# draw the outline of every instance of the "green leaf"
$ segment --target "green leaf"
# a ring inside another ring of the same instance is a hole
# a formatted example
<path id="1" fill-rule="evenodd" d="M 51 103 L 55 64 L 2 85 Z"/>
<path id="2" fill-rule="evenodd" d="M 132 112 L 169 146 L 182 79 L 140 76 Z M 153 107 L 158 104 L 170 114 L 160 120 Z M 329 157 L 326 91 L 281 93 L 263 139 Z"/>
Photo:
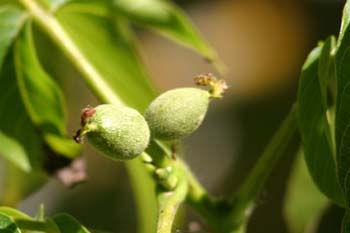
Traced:
<path id="1" fill-rule="evenodd" d="M 36 0 L 42 7 L 49 11 L 54 13 L 66 4 L 72 1 L 78 1 L 76 0 Z M 83 0 L 86 1 L 88 0 Z"/>
<path id="2" fill-rule="evenodd" d="M 16 7 L 8 5 L 1 5 L 0 8 L 0 63 L 0 71 L 6 55 L 9 49 L 20 29 L 22 24 L 26 17 L 23 11 Z"/>
<path id="3" fill-rule="evenodd" d="M 337 96 L 336 107 L 335 130 L 337 157 L 338 178 L 345 192 L 346 200 L 346 209 L 342 224 L 342 233 L 350 233 L 350 188 L 349 190 L 350 182 L 350 142 L 350 93 L 350 55 L 349 51 L 350 47 L 350 31 L 349 27 L 350 15 L 350 3 L 348 0 L 345 5 L 343 13 L 342 24 L 338 41 L 338 46 L 336 56 L 336 64 Z"/>
<path id="4" fill-rule="evenodd" d="M 11 158 L 11 161 L 20 168 L 29 170 L 33 167 L 39 167 L 43 160 L 42 145 L 42 141 L 32 124 L 26 112 L 22 102 L 14 73 L 14 68 L 12 63 L 12 59 L 7 59 L 0 77 L 0 100 L 0 127 L 1 135 L 9 140 L 0 140 L 0 146 L 7 149 L 2 150 L 1 153 L 5 158 Z M 30 160 L 30 167 L 27 165 Z M 9 146 L 13 146 L 13 148 L 8 148 Z"/>
<path id="5" fill-rule="evenodd" d="M 44 182 L 45 179 L 42 173 L 38 170 L 42 165 L 44 160 L 43 141 L 30 120 L 26 112 L 23 104 L 20 95 L 16 80 L 13 64 L 12 53 L 10 53 L 6 59 L 3 69 L 0 76 L 0 104 L 0 131 L 3 138 L 5 137 L 9 140 L 0 140 L 1 155 L 9 159 L 5 166 L 5 179 L 3 191 L 1 198 L 1 203 L 12 206 L 16 204 Z M 32 172 L 23 172 L 23 168 Z M 28 160 L 30 165 L 28 168 Z"/>
<path id="6" fill-rule="evenodd" d="M 45 1 L 48 6 L 54 11 L 58 9 L 60 7 L 67 3 L 68 2 L 73 0 L 42 0 Z"/>
<path id="7" fill-rule="evenodd" d="M 32 219 L 30 218 L 32 217 L 30 217 L 24 213 L 16 209 L 4 206 L 1 206 L 0 209 L 0 213 L 3 214 L 7 215 L 13 218 Z"/>
<path id="8" fill-rule="evenodd" d="M 305 156 L 306 163 L 312 178 L 320 190 L 329 198 L 339 205 L 344 206 L 344 196 L 341 187 L 338 182 L 335 162 L 333 156 L 333 149 L 328 136 L 327 135 L 330 131 L 325 108 L 324 107 L 322 99 L 323 97 L 318 75 L 318 65 L 323 46 L 321 45 L 310 53 L 302 69 L 301 78 L 298 91 L 298 106 L 299 126 L 304 146 Z M 328 46 L 326 46 L 326 51 Z"/>
<path id="9" fill-rule="evenodd" d="M 48 230 L 45 232 L 50 233 L 63 233 L 60 230 L 60 229 L 57 225 L 51 218 L 48 218 L 45 220 Z"/>
<path id="10" fill-rule="evenodd" d="M 38 213 L 37 214 L 35 218 L 36 220 L 40 221 L 44 221 L 45 219 L 45 208 L 44 204 L 40 204 Z"/>
<path id="11" fill-rule="evenodd" d="M 166 0 L 115 0 L 114 2 L 118 14 L 122 14 L 127 18 L 139 24 L 150 28 L 171 39 L 196 51 L 210 61 L 217 61 L 217 56 L 215 52 L 203 38 L 193 25 L 191 21 L 181 9 L 171 2 Z"/>
<path id="12" fill-rule="evenodd" d="M 347 200 L 345 213 L 342 220 L 342 228 L 341 233 L 349 233 L 350 231 L 350 172 L 349 170 L 345 178 L 345 187 L 344 185 L 345 190 L 346 200 Z"/>
<path id="13" fill-rule="evenodd" d="M 54 221 L 50 219 L 35 220 L 27 215 L 18 210 L 12 208 L 6 207 L 0 207 L 0 214 L 4 214 L 10 217 L 15 223 L 19 229 L 23 230 L 23 232 L 29 232 L 33 233 L 35 232 L 56 233 L 60 233 L 60 231 Z"/>
<path id="14" fill-rule="evenodd" d="M 140 61 L 134 45 L 132 36 L 128 30 L 127 25 L 121 21 L 117 21 L 115 25 L 110 15 L 104 16 L 97 15 L 84 12 L 78 12 L 73 3 L 69 4 L 57 12 L 57 16 L 60 21 L 77 48 L 83 55 L 88 60 L 88 64 L 81 60 L 77 62 L 84 66 L 84 70 L 88 69 L 89 71 L 93 70 L 99 73 L 98 74 L 90 72 L 89 75 L 100 75 L 108 89 L 112 89 L 114 93 L 109 96 L 116 95 L 125 103 L 137 109 L 142 112 L 156 95 L 148 80 L 148 76 L 143 66 Z M 106 88 L 105 92 L 109 91 Z"/>
<path id="15" fill-rule="evenodd" d="M 349 30 L 346 28 L 348 28 L 350 20 L 350 2 L 348 1 L 346 1 L 346 3 L 344 7 L 343 12 L 341 26 L 338 39 L 338 45 L 339 47 L 341 43 L 342 45 L 342 40 L 343 40 L 347 30 Z"/>
<path id="16" fill-rule="evenodd" d="M 42 132 L 46 142 L 56 153 L 72 158 L 77 156 L 80 152 L 80 146 L 73 141 L 72 138 L 66 138 L 67 133 L 65 127 L 65 117 L 63 95 L 59 87 L 54 81 L 43 69 L 36 54 L 30 22 L 28 22 L 16 42 L 15 51 L 15 59 L 17 78 L 22 98 L 27 111 L 32 121 Z"/>
<path id="17" fill-rule="evenodd" d="M 27 172 L 31 170 L 31 167 L 29 159 L 27 154 L 25 150 L 21 144 L 15 139 L 8 136 L 2 132 L 0 130 L 0 140 L 1 144 L 0 149 L 0 155 L 4 156 L 5 158 L 13 163 L 14 163 L 23 170 Z"/>
<path id="18" fill-rule="evenodd" d="M 318 64 L 318 79 L 321 96 L 321 99 L 323 107 L 324 114 L 326 114 L 329 127 L 325 127 L 325 134 L 328 140 L 328 142 L 331 147 L 333 156 L 335 156 L 336 150 L 335 152 L 334 131 L 335 126 L 334 121 L 334 113 L 333 109 L 328 104 L 336 99 L 336 82 L 335 77 L 336 73 L 335 68 L 335 58 L 334 53 L 336 49 L 336 42 L 334 36 L 330 36 L 325 42 L 322 46 L 322 50 L 320 56 Z M 332 95 L 333 99 L 329 98 L 329 93 L 333 94 Z"/>
<path id="19" fill-rule="evenodd" d="M 349 171 L 346 176 L 345 179 L 345 189 L 346 201 L 347 199 L 345 214 L 342 221 L 342 229 L 341 233 L 349 233 L 350 231 L 350 171 Z"/>
<path id="20" fill-rule="evenodd" d="M 0 5 L 14 5 L 18 6 L 20 4 L 18 4 L 16 0 L 16 2 L 12 0 L 0 0 Z"/>
<path id="21" fill-rule="evenodd" d="M 328 91 L 330 87 L 334 87 L 335 85 L 335 58 L 334 53 L 336 49 L 336 41 L 334 36 L 330 36 L 325 42 L 323 46 L 319 61 L 318 68 L 318 79 L 321 93 L 322 97 L 322 101 L 325 111 L 329 110 L 328 109 L 328 101 L 329 103 L 328 95 Z"/>
<path id="22" fill-rule="evenodd" d="M 12 218 L 4 214 L 0 213 L 0 232 L 7 233 L 21 233 L 20 229 L 18 228 L 16 224 Z"/>
<path id="23" fill-rule="evenodd" d="M 349 13 L 350 9 L 349 2 L 346 3 L 343 16 L 342 26 L 338 43 L 338 47 L 336 55 L 336 68 L 337 90 L 336 116 L 335 123 L 335 133 L 337 156 L 338 174 L 340 183 L 344 188 L 345 177 L 347 173 L 350 169 L 350 143 L 349 145 L 350 132 L 349 127 L 350 129 L 350 54 L 349 52 L 350 44 Z"/>
<path id="24" fill-rule="evenodd" d="M 341 233 L 349 233 L 350 231 L 350 210 L 348 209 L 346 209 L 345 214 L 342 221 Z"/>
<path id="25" fill-rule="evenodd" d="M 328 202 L 324 195 L 320 192 L 313 182 L 308 172 L 305 162 L 303 158 L 303 153 L 299 153 L 294 163 L 293 167 L 288 183 L 285 201 L 284 211 L 284 215 L 288 224 L 289 229 L 291 233 L 302 233 L 312 224 L 317 220 L 325 206 L 326 206 Z"/>
<path id="26" fill-rule="evenodd" d="M 74 233 L 89 233 L 89 231 L 74 218 L 71 216 L 67 214 L 61 214 L 54 216 L 52 219 L 56 224 L 60 230 L 61 232 Z"/>

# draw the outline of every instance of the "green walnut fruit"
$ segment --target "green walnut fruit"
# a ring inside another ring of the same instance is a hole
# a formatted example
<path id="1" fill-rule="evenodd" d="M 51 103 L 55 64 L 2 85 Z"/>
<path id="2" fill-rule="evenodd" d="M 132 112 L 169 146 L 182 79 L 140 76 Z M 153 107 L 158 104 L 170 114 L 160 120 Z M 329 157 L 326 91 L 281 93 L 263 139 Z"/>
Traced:
<path id="1" fill-rule="evenodd" d="M 148 125 L 143 116 L 135 110 L 124 106 L 108 104 L 104 104 L 93 108 L 88 108 L 83 110 L 81 119 L 82 129 L 78 131 L 77 135 L 75 138 L 77 142 L 81 141 L 81 136 L 86 136 L 89 143 L 99 151 L 111 158 L 117 160 L 125 160 L 134 158 L 139 155 L 145 150 L 149 143 L 150 133 Z"/>
<path id="2" fill-rule="evenodd" d="M 155 138 L 167 141 L 179 140 L 191 134 L 199 127 L 203 120 L 207 111 L 211 94 L 207 91 L 196 88 L 180 88 L 168 91 L 162 94 L 153 101 L 145 112 L 145 118 L 150 128 L 152 136 Z"/>

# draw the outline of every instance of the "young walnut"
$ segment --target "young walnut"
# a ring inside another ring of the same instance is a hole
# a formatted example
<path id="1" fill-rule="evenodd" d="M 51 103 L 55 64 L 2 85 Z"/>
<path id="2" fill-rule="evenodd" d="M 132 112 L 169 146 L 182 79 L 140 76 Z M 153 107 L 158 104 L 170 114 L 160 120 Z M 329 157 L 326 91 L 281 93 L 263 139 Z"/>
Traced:
<path id="1" fill-rule="evenodd" d="M 195 131 L 201 124 L 206 114 L 210 100 L 213 98 L 221 98 L 227 87 L 227 86 L 224 80 L 217 80 L 212 74 L 198 75 L 194 80 L 197 85 L 204 86 L 210 86 L 208 91 L 197 88 L 181 88 L 170 90 L 160 95 L 150 104 L 145 113 L 145 118 L 151 130 L 152 137 L 166 141 L 175 141 L 183 139 Z"/>
<path id="2" fill-rule="evenodd" d="M 162 94 L 153 101 L 147 109 L 145 114 L 145 118 L 149 125 L 153 137 L 159 139 L 167 141 L 179 140 L 189 135 L 197 129 L 202 122 L 205 116 L 208 107 L 210 95 L 207 91 L 196 88 L 180 88 L 168 91 Z"/>
<path id="3" fill-rule="evenodd" d="M 150 133 L 149 128 L 143 116 L 135 110 L 125 106 L 108 104 L 104 104 L 93 108 L 87 108 L 83 110 L 81 117 L 81 123 L 82 127 L 74 138 L 78 143 L 82 143 L 82 137 L 85 136 L 90 144 L 100 152 L 109 157 L 115 160 L 126 160 L 134 158 L 143 152 L 149 144 Z"/>

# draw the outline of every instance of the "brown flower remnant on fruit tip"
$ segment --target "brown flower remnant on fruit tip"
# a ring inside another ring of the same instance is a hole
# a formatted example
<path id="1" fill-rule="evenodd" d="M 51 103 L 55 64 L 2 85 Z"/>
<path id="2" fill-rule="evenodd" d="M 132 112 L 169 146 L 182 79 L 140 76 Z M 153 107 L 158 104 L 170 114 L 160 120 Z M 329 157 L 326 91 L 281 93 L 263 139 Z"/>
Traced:
<path id="1" fill-rule="evenodd" d="M 96 111 L 94 108 L 91 108 L 87 107 L 89 108 L 84 108 L 81 113 L 81 126 L 84 127 L 87 123 L 88 118 L 92 116 Z M 74 139 L 76 143 L 81 144 L 83 143 L 83 130 L 81 129 L 79 129 L 76 133 L 74 137 L 72 138 Z"/>
<path id="2" fill-rule="evenodd" d="M 85 127 L 84 126 L 86 125 L 87 121 L 87 119 L 93 115 L 96 111 L 94 108 L 84 108 L 81 113 L 81 126 Z"/>
<path id="3" fill-rule="evenodd" d="M 228 85 L 226 84 L 225 80 L 221 79 L 218 80 L 213 74 L 209 73 L 205 74 L 202 74 L 195 77 L 194 80 L 195 84 L 201 86 L 208 86 L 210 87 L 209 92 L 210 93 L 212 98 L 222 98 L 224 93 L 228 89 Z"/>

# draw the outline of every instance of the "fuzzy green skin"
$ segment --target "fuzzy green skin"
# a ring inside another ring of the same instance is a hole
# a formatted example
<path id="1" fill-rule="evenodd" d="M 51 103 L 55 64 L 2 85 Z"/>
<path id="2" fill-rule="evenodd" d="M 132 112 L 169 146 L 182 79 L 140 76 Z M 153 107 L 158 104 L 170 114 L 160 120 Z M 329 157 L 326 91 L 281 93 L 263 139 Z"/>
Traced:
<path id="1" fill-rule="evenodd" d="M 179 140 L 193 133 L 199 126 L 202 122 L 208 108 L 210 95 L 208 92 L 197 88 L 177 88 L 163 93 L 152 102 L 146 111 L 145 116 L 151 131 L 152 136 L 158 139 L 169 141 Z"/>
<path id="2" fill-rule="evenodd" d="M 133 109 L 123 106 L 108 104 L 100 105 L 95 108 L 96 112 L 90 117 L 89 117 L 85 128 L 91 130 L 86 133 L 89 143 L 95 147 L 99 151 L 111 158 L 115 160 L 125 160 L 134 158 L 142 153 L 149 144 L 150 134 L 149 128 L 143 116 Z"/>

